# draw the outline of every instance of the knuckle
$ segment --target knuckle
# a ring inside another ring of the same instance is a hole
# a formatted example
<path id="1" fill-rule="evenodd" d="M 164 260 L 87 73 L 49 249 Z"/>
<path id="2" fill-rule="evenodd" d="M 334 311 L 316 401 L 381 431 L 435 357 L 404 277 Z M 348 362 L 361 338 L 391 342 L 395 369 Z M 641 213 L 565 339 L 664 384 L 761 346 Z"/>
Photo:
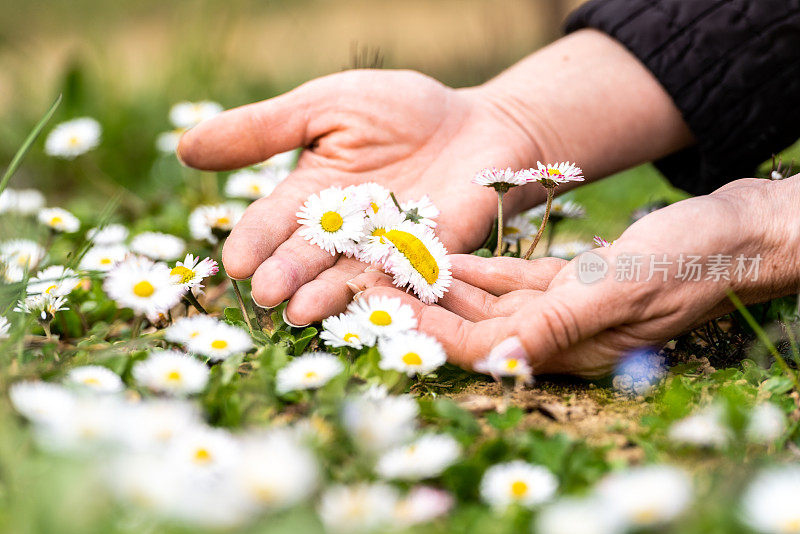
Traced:
<path id="1" fill-rule="evenodd" d="M 543 327 L 545 338 L 550 348 L 555 352 L 563 352 L 567 350 L 581 339 L 580 327 L 576 317 L 568 305 L 559 300 L 553 300 L 548 307 L 542 310 L 539 314 Z"/>

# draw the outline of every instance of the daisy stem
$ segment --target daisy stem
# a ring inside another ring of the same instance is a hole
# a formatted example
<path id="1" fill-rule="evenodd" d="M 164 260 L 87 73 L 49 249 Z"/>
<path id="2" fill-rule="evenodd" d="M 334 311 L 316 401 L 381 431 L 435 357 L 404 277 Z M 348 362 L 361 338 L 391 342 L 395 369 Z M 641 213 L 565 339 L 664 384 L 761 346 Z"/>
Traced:
<path id="1" fill-rule="evenodd" d="M 190 288 L 184 296 L 185 299 L 199 312 L 203 314 L 208 315 L 208 313 L 200 303 L 194 295 Z"/>
<path id="2" fill-rule="evenodd" d="M 133 325 L 131 333 L 131 340 L 135 339 L 139 336 L 144 319 L 144 316 L 137 316 Z"/>
<path id="3" fill-rule="evenodd" d="M 52 340 L 52 336 L 50 324 L 50 321 L 42 321 L 41 325 L 45 333 L 47 342 Z"/>
<path id="4" fill-rule="evenodd" d="M 503 238 L 503 200 L 504 192 L 498 190 L 498 213 L 497 236 L 497 244 L 494 256 L 499 256 L 502 254 Z"/>
<path id="5" fill-rule="evenodd" d="M 547 187 L 547 198 L 545 210 L 540 227 L 532 243 L 523 257 L 524 259 L 529 260 L 542 236 L 544 230 L 548 221 L 554 195 L 555 187 Z"/>
<path id="6" fill-rule="evenodd" d="M 399 211 L 400 213 L 404 213 L 404 211 L 396 198 L 394 193 L 392 192 L 390 192 L 390 196 L 393 202 Z"/>
<path id="7" fill-rule="evenodd" d="M 234 279 L 229 277 L 241 311 L 244 319 L 252 335 L 253 329 L 249 316 L 249 315 L 237 283 Z"/>

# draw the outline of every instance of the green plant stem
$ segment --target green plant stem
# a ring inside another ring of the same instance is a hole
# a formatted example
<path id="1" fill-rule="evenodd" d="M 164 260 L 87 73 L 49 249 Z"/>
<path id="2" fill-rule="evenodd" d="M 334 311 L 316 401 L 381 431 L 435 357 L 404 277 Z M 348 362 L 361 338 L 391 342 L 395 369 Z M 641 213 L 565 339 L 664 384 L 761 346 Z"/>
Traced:
<path id="1" fill-rule="evenodd" d="M 554 197 L 555 187 L 547 187 L 547 200 L 545 210 L 540 227 L 532 243 L 523 258 L 527 260 L 531 257 L 541 238 L 544 230 L 548 221 L 551 208 Z"/>
<path id="2" fill-rule="evenodd" d="M 253 332 L 253 328 L 243 299 L 239 288 L 237 283 L 234 279 L 229 277 L 241 311 L 244 319 L 251 333 Z"/>
<path id="3" fill-rule="evenodd" d="M 498 191 L 498 213 L 497 236 L 497 244 L 495 252 L 496 257 L 502 255 L 503 237 L 503 202 L 504 192 Z"/>
<path id="4" fill-rule="evenodd" d="M 137 316 L 133 325 L 131 333 L 131 340 L 138 338 L 144 321 L 144 316 Z"/>
<path id="5" fill-rule="evenodd" d="M 394 193 L 390 191 L 390 197 L 400 213 L 404 213 L 404 211 L 396 198 Z"/>
<path id="6" fill-rule="evenodd" d="M 800 366 L 800 350 L 798 347 L 797 340 L 792 329 L 792 325 L 788 322 L 785 326 L 793 357 L 796 365 Z"/>
<path id="7" fill-rule="evenodd" d="M 208 315 L 208 313 L 193 294 L 190 288 L 184 296 L 184 297 L 197 311 L 203 314 Z"/>

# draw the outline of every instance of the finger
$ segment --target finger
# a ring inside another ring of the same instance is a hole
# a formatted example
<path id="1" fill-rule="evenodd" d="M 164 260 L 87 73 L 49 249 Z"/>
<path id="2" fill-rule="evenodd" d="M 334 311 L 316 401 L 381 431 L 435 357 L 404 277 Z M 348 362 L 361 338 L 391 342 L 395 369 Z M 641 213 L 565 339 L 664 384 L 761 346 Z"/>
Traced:
<path id="1" fill-rule="evenodd" d="M 353 292 L 347 285 L 347 281 L 364 271 L 367 265 L 353 258 L 340 257 L 334 266 L 318 274 L 316 278 L 299 288 L 289 302 L 286 311 L 287 317 L 292 324 L 305 325 L 315 322 L 344 311 L 353 298 Z"/>
<path id="2" fill-rule="evenodd" d="M 296 231 L 292 236 L 278 247 L 271 256 L 260 265 L 253 276 L 252 285 L 252 297 L 256 304 L 262 307 L 272 307 L 276 306 L 289 297 L 303 285 L 312 280 L 321 272 L 333 266 L 338 257 L 310 243 Z"/>
<path id="3" fill-rule="evenodd" d="M 312 176 L 306 171 L 296 171 L 277 186 L 270 196 L 254 201 L 247 209 L 226 240 L 223 248 L 222 259 L 226 272 L 235 279 L 243 279 L 252 276 L 256 269 L 285 241 L 291 236 L 298 226 L 296 213 L 310 194 L 322 188 L 319 182 L 319 175 Z"/>
<path id="4" fill-rule="evenodd" d="M 500 295 L 517 289 L 534 289 L 542 291 L 546 289 L 555 275 L 562 269 L 567 262 L 557 258 L 543 258 L 532 260 L 525 260 L 517 258 L 507 257 L 484 258 L 477 256 L 465 254 L 449 255 L 453 277 L 475 287 L 480 288 L 494 295 Z"/>

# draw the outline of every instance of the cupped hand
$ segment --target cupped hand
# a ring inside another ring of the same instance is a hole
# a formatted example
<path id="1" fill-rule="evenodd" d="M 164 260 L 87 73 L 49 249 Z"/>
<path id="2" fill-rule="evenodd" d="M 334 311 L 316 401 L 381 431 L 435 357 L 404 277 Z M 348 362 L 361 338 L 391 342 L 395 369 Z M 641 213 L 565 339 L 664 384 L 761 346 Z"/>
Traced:
<path id="1" fill-rule="evenodd" d="M 726 291 L 733 290 L 748 304 L 798 291 L 798 276 L 793 266 L 798 232 L 785 227 L 772 209 L 783 202 L 770 183 L 762 180 L 739 180 L 710 195 L 685 200 L 648 215 L 630 227 L 611 247 L 596 249 L 569 262 L 548 258 L 531 261 L 512 258 L 482 258 L 466 255 L 451 256 L 455 281 L 451 290 L 437 305 L 427 306 L 402 291 L 390 288 L 390 279 L 379 273 L 365 273 L 354 280 L 365 291 L 357 296 L 364 299 L 376 294 L 400 297 L 415 309 L 421 330 L 440 339 L 453 362 L 468 368 L 493 350 L 528 357 L 536 373 L 569 373 L 588 377 L 601 376 L 612 370 L 620 355 L 637 348 L 658 345 L 694 326 L 732 310 Z M 693 274 L 684 280 L 690 256 L 701 256 L 702 272 L 698 281 Z M 735 272 L 739 255 L 748 270 L 752 265 L 752 259 L 760 255 L 759 273 Z M 710 275 L 711 264 L 723 265 L 730 259 L 727 276 Z M 634 257 L 641 258 L 638 277 L 629 266 L 635 264 Z M 602 272 L 606 264 L 606 274 L 595 281 L 593 273 Z M 651 271 L 651 256 L 656 268 Z"/>
<path id="2" fill-rule="evenodd" d="M 489 166 L 521 168 L 532 164 L 538 157 L 535 144 L 498 102 L 477 89 L 453 90 L 426 76 L 410 71 L 349 71 L 317 79 L 279 97 L 230 110 L 195 127 L 184 135 L 177 150 L 181 161 L 193 167 L 210 170 L 233 169 L 260 162 L 277 153 L 304 146 L 296 170 L 267 197 L 252 203 L 223 246 L 223 263 L 228 275 L 238 279 L 252 277 L 252 297 L 259 306 L 272 307 L 289 298 L 286 317 L 297 326 L 315 321 L 344 309 L 352 296 L 345 283 L 367 267 L 354 259 L 333 256 L 299 237 L 296 211 L 310 194 L 335 185 L 343 186 L 374 181 L 394 192 L 401 202 L 428 195 L 441 212 L 437 234 L 451 252 L 465 252 L 476 248 L 488 232 L 496 213 L 496 193 L 469 183 L 477 170 Z M 507 207 L 512 212 L 536 201 L 540 191 L 520 189 L 508 195 Z"/>

